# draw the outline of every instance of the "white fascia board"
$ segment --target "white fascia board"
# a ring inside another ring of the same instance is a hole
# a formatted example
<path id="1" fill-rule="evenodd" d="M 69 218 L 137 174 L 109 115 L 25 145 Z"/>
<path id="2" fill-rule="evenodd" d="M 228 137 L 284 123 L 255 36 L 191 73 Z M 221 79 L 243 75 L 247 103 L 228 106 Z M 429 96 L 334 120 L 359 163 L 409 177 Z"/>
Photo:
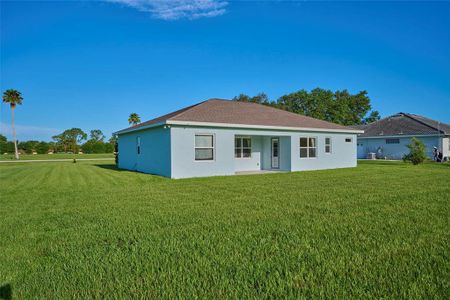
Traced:
<path id="1" fill-rule="evenodd" d="M 144 126 L 142 126 L 135 128 L 131 128 L 115 132 L 112 133 L 118 135 L 132 132 L 137 131 L 143 130 L 156 127 L 162 126 L 166 124 L 166 122 L 164 121 L 162 122 L 160 122 Z"/>
<path id="2" fill-rule="evenodd" d="M 322 132 L 350 133 L 354 134 L 363 133 L 365 132 L 361 130 L 356 130 L 348 129 L 350 130 L 332 129 L 311 128 L 305 127 L 297 127 L 275 126 L 256 125 L 236 124 L 204 122 L 180 121 L 168 120 L 166 122 L 167 125 L 191 126 L 210 127 L 236 128 L 253 129 L 268 130 L 291 131 L 299 131 Z"/>
<path id="3" fill-rule="evenodd" d="M 356 138 L 361 139 L 379 139 L 392 138 L 396 138 L 421 137 L 433 137 L 444 136 L 441 134 L 442 135 L 434 134 L 423 134 L 421 135 L 389 135 L 383 136 L 385 135 L 373 136 L 359 136 Z"/>

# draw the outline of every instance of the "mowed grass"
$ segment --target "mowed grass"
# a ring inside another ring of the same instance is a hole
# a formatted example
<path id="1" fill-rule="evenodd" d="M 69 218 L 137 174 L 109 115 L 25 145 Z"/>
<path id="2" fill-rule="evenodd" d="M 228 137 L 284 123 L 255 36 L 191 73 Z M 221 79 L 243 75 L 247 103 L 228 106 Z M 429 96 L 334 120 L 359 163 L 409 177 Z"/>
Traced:
<path id="1" fill-rule="evenodd" d="M 94 154 L 79 154 L 59 153 L 54 154 L 34 154 L 36 155 L 28 154 L 21 154 L 19 160 L 45 160 L 68 159 L 74 159 L 72 158 L 81 159 L 88 159 L 105 158 L 109 158 L 114 159 L 114 153 Z M 15 160 L 14 154 L 2 154 L 0 157 L 0 161 L 4 161 Z"/>
<path id="2" fill-rule="evenodd" d="M 416 166 L 401 163 L 375 162 L 361 163 L 357 168 L 293 173 L 172 180 L 150 175 L 118 170 L 108 162 L 14 164 L 0 165 L 0 288 L 18 299 L 97 298 L 341 298 L 436 298 L 448 298 L 450 288 L 450 164 L 427 164 Z"/>

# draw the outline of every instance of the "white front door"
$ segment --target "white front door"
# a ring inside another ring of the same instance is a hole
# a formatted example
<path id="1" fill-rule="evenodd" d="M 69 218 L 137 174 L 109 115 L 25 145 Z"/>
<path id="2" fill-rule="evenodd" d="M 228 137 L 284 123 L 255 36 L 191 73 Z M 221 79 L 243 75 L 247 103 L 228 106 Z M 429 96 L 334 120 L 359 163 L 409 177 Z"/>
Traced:
<path id="1" fill-rule="evenodd" d="M 271 141 L 271 150 L 272 148 L 271 155 L 271 168 L 275 169 L 279 169 L 279 138 L 272 138 Z"/>

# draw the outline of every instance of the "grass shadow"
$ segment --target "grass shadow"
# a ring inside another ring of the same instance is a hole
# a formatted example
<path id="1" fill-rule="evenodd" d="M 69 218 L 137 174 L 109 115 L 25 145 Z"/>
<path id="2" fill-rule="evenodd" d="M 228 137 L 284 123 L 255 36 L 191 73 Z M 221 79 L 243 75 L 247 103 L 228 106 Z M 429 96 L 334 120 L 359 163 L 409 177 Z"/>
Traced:
<path id="1" fill-rule="evenodd" d="M 12 298 L 12 288 L 10 284 L 6 284 L 0 287 L 0 299 L 5 300 L 11 300 Z"/>
<path id="2" fill-rule="evenodd" d="M 105 169 L 117 171 L 123 172 L 128 171 L 130 170 L 122 169 L 118 168 L 115 164 L 95 164 L 94 166 Z"/>
<path id="3" fill-rule="evenodd" d="M 142 174 L 147 175 L 146 178 L 150 180 L 154 180 L 171 181 L 171 179 L 167 177 L 161 175 L 149 173 L 146 173 L 135 170 L 122 169 L 118 168 L 115 164 L 94 164 L 92 165 L 103 169 L 121 172 L 127 172 L 131 174 Z"/>

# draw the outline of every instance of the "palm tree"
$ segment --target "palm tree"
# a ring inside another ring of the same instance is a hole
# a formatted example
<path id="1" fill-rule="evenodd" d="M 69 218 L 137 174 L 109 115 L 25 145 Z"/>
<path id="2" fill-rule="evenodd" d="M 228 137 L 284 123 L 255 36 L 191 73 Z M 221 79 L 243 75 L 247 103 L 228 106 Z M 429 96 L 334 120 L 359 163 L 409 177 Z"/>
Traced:
<path id="1" fill-rule="evenodd" d="M 4 92 L 3 97 L 3 102 L 8 103 L 10 104 L 12 115 L 12 123 L 13 139 L 15 150 L 15 158 L 19 160 L 19 156 L 17 144 L 15 127 L 14 122 L 14 110 L 17 105 L 21 105 L 23 100 L 23 99 L 20 92 L 16 90 L 12 89 L 9 89 Z"/>
<path id="2" fill-rule="evenodd" d="M 134 126 L 140 123 L 141 121 L 139 115 L 136 113 L 131 113 L 128 119 L 129 124 L 132 124 Z"/>

